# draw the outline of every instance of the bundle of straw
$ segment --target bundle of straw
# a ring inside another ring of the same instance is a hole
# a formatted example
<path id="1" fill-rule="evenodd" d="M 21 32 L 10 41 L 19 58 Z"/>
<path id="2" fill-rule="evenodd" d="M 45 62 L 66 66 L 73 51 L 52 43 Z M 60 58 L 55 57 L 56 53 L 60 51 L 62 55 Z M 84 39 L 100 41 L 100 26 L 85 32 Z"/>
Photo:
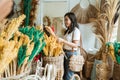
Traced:
<path id="1" fill-rule="evenodd" d="M 92 19 L 91 18 L 91 22 L 94 22 L 96 24 L 94 25 L 95 31 L 94 32 L 99 40 L 100 40 L 101 44 L 102 45 L 99 53 L 108 53 L 107 46 L 106 48 L 106 43 L 110 41 L 111 37 L 111 34 L 113 29 L 114 21 L 114 17 L 116 13 L 119 6 L 118 2 L 119 4 L 119 1 L 117 0 L 104 0 L 101 2 L 105 2 L 101 4 L 100 9 L 99 7 L 100 12 L 97 17 L 98 18 Z"/>
<path id="2" fill-rule="evenodd" d="M 106 0 L 104 4 L 103 5 L 103 12 L 101 12 L 104 17 L 107 21 L 108 22 L 107 25 L 107 31 L 108 41 L 110 41 L 111 35 L 113 29 L 114 21 L 114 17 L 116 13 L 119 6 L 118 2 L 120 1 L 118 0 Z"/>
<path id="3" fill-rule="evenodd" d="M 43 50 L 43 51 L 45 55 L 46 56 L 51 57 L 55 57 L 60 56 L 60 55 L 63 51 L 62 46 L 63 48 L 63 44 L 56 41 L 58 40 L 53 36 L 52 35 L 49 37 L 48 38 L 47 34 L 44 34 L 46 45 Z"/>
<path id="4" fill-rule="evenodd" d="M 0 74 L 3 73 L 6 68 L 6 66 L 8 66 L 11 61 L 16 58 L 17 58 L 18 47 L 15 45 L 17 45 L 15 41 L 14 40 L 10 40 L 15 32 L 17 32 L 19 26 L 25 17 L 25 15 L 22 15 L 17 18 L 12 19 L 4 30 L 2 30 L 2 32 L 0 36 L 0 44 L 1 42 L 0 47 Z"/>

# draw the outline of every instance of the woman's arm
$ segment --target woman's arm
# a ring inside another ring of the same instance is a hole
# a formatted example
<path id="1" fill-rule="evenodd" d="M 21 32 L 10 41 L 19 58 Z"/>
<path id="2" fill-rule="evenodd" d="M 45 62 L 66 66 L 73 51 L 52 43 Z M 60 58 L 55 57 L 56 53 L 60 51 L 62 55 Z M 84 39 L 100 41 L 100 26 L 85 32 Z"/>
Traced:
<path id="1" fill-rule="evenodd" d="M 53 36 L 57 38 L 58 38 L 50 27 L 46 26 L 45 25 L 46 30 Z"/>
<path id="2" fill-rule="evenodd" d="M 72 41 L 74 42 L 69 42 L 63 39 L 63 43 L 73 48 L 77 48 L 79 46 L 77 45 L 79 41 L 77 40 Z"/>
<path id="3" fill-rule="evenodd" d="M 77 40 L 72 41 L 74 42 L 69 42 L 61 38 L 58 38 L 55 34 L 50 27 L 46 27 L 47 31 L 51 33 L 50 34 L 57 38 L 59 42 L 61 42 L 73 48 L 77 48 L 79 46 L 77 45 L 79 41 Z"/>

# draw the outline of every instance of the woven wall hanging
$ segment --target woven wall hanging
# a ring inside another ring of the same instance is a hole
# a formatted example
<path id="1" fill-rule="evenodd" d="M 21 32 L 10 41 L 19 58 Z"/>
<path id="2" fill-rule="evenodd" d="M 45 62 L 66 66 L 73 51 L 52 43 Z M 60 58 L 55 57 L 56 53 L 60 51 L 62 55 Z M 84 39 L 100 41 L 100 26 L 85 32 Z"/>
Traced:
<path id="1" fill-rule="evenodd" d="M 89 2 L 91 1 L 88 0 L 89 4 L 87 8 L 82 8 L 81 5 L 80 5 L 82 0 L 80 0 L 80 4 L 79 2 L 75 7 L 72 8 L 71 12 L 75 13 L 76 17 L 77 17 L 77 21 L 80 23 L 89 23 L 89 19 L 92 18 L 96 18 L 98 13 L 98 9 Z"/>

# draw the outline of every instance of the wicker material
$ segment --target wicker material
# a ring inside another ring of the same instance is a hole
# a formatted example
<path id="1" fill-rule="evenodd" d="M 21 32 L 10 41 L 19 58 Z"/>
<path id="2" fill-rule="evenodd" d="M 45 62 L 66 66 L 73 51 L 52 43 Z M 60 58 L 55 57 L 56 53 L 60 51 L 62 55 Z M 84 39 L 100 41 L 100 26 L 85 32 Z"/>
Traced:
<path id="1" fill-rule="evenodd" d="M 33 61 L 32 60 L 31 66 L 31 70 L 30 74 L 35 74 L 36 72 L 37 62 Z"/>
<path id="2" fill-rule="evenodd" d="M 43 66 L 45 66 L 48 62 L 48 64 L 52 64 L 56 65 L 57 69 L 57 75 L 56 80 L 62 80 L 64 72 L 64 65 L 63 67 L 64 61 L 64 57 L 65 56 L 61 55 L 57 57 L 43 57 Z"/>
<path id="3" fill-rule="evenodd" d="M 69 69 L 75 72 L 78 72 L 82 70 L 84 62 L 84 60 L 83 56 L 79 55 L 73 55 L 70 59 L 69 65 Z"/>
<path id="4" fill-rule="evenodd" d="M 93 67 L 93 64 L 95 63 L 88 61 L 86 61 L 84 66 L 85 76 L 86 78 L 90 78 Z"/>
<path id="5" fill-rule="evenodd" d="M 114 65 L 113 76 L 113 80 L 120 80 L 120 64 L 115 63 Z"/>
<path id="6" fill-rule="evenodd" d="M 62 69 L 58 69 L 60 70 L 56 70 L 58 71 L 57 74 L 56 80 L 63 80 L 63 78 L 64 70 Z"/>
<path id="7" fill-rule="evenodd" d="M 94 62 L 95 58 L 95 55 L 93 54 L 88 53 L 87 56 L 87 61 Z"/>
<path id="8" fill-rule="evenodd" d="M 97 64 L 96 67 L 96 80 L 109 80 L 110 78 L 111 69 L 110 68 L 107 64 L 106 66 L 106 63 L 101 63 L 103 64 Z"/>
<path id="9" fill-rule="evenodd" d="M 75 80 L 81 80 L 79 76 L 76 74 L 74 74 L 71 78 L 70 80 L 74 80 L 75 77 Z"/>
<path id="10" fill-rule="evenodd" d="M 82 71 L 85 60 L 87 59 L 87 52 L 82 48 L 82 40 L 81 40 L 82 38 L 80 37 L 80 44 L 81 44 L 81 46 L 78 47 L 80 48 L 80 54 L 77 55 L 74 55 L 70 57 L 69 68 L 71 71 L 78 72 Z M 80 55 L 81 54 L 81 55 Z"/>

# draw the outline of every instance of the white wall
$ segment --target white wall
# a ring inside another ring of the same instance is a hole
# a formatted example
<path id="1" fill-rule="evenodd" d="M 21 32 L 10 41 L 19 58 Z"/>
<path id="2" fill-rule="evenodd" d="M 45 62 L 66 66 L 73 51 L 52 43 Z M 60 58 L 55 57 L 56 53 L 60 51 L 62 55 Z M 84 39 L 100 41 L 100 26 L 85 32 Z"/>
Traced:
<path id="1" fill-rule="evenodd" d="M 44 6 L 43 9 L 44 7 L 43 13 L 44 17 L 46 15 L 52 17 L 60 17 L 64 15 L 68 10 L 67 8 L 68 8 L 67 2 L 50 2 L 48 3 L 47 1 L 45 4 L 44 2 Z"/>
<path id="2" fill-rule="evenodd" d="M 42 12 L 38 14 L 41 15 L 41 20 L 42 20 L 43 16 L 48 15 L 46 16 L 55 17 L 63 17 L 65 13 L 66 13 L 72 9 L 75 5 L 81 2 L 82 6 L 83 7 L 87 7 L 88 5 L 88 0 L 67 0 L 61 1 L 63 0 L 56 0 L 58 1 L 54 0 L 50 0 L 44 1 L 46 0 L 41 0 L 41 6 L 38 6 L 42 8 L 37 12 L 41 12 L 39 11 L 42 10 L 40 11 Z M 94 5 L 95 5 L 96 1 L 97 0 L 90 0 L 90 3 Z M 42 24 L 42 21 L 41 21 L 38 22 L 37 20 L 38 25 L 39 24 Z"/>
<path id="3" fill-rule="evenodd" d="M 120 18 L 119 16 L 118 25 L 117 36 L 117 41 L 119 41 L 120 43 Z"/>

